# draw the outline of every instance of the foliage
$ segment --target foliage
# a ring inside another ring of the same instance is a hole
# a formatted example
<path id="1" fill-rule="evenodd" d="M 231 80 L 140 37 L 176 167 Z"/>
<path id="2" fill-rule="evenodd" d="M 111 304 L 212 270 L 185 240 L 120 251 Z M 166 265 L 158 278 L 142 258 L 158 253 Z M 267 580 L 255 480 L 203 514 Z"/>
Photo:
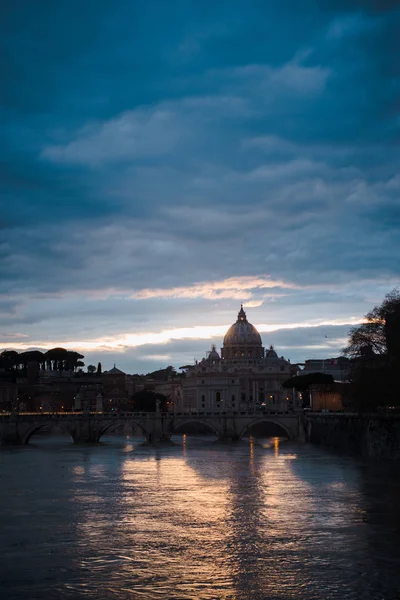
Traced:
<path id="1" fill-rule="evenodd" d="M 400 293 L 398 289 L 394 289 L 384 297 L 384 301 L 379 305 L 374 307 L 365 317 L 366 321 L 359 326 L 350 329 L 349 343 L 343 352 L 352 358 L 351 386 L 352 402 L 353 408 L 360 411 L 370 411 L 386 406 L 394 406 L 399 403 L 398 392 L 398 373 L 400 369 L 400 359 L 398 353 L 400 333 L 399 329 L 400 321 Z"/>
<path id="2" fill-rule="evenodd" d="M 160 410 L 162 411 L 166 410 L 167 402 L 167 398 L 163 394 L 148 390 L 142 390 L 138 392 L 133 396 L 134 411 L 143 412 L 155 412 L 158 399 L 160 402 Z"/>
<path id="3" fill-rule="evenodd" d="M 102 374 L 102 367 L 101 362 L 99 362 L 97 368 L 97 374 L 100 375 Z"/>
<path id="4" fill-rule="evenodd" d="M 156 371 L 147 374 L 147 378 L 154 379 L 158 381 L 166 381 L 178 377 L 179 375 L 173 366 L 169 366 L 164 369 L 160 369 Z"/>
<path id="5" fill-rule="evenodd" d="M 88 373 L 92 374 L 96 372 L 96 367 L 93 365 L 88 365 L 87 369 Z"/>
<path id="6" fill-rule="evenodd" d="M 367 357 L 374 355 L 381 355 L 387 353 L 387 339 L 386 320 L 388 316 L 398 310 L 400 306 L 400 291 L 396 288 L 386 295 L 381 305 L 377 305 L 369 312 L 365 316 L 365 322 L 358 326 L 352 328 L 349 333 L 349 344 L 342 352 L 351 358 Z"/>
<path id="7" fill-rule="evenodd" d="M 285 381 L 282 385 L 283 388 L 288 389 L 295 389 L 298 391 L 303 392 L 308 390 L 310 385 L 315 384 L 329 384 L 334 382 L 333 375 L 316 372 L 318 373 L 308 373 L 304 375 L 295 376 Z"/>
<path id="8" fill-rule="evenodd" d="M 398 366 L 381 354 L 380 356 L 375 356 L 367 361 L 365 360 L 359 361 L 355 366 L 352 376 L 351 388 L 352 396 L 352 405 L 355 410 L 362 411 L 370 411 L 387 406 L 395 406 L 399 403 L 398 393 L 399 383 L 398 370 Z"/>

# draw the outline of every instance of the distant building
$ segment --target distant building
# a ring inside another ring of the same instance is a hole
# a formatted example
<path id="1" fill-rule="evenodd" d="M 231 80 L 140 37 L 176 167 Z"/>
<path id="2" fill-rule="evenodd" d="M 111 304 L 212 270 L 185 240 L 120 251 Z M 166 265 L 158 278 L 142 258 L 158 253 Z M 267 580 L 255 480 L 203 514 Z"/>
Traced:
<path id="1" fill-rule="evenodd" d="M 312 373 L 322 373 L 331 375 L 335 381 L 345 381 L 349 379 L 351 361 L 344 357 L 336 357 L 338 358 L 316 359 L 310 359 L 305 361 L 303 370 L 298 373 L 300 375 L 304 375 Z"/>
<path id="2" fill-rule="evenodd" d="M 15 410 L 17 406 L 18 400 L 18 386 L 14 383 L 6 381 L 0 381 L 0 412 L 5 411 Z"/>
<path id="3" fill-rule="evenodd" d="M 128 390 L 127 392 L 128 384 L 126 374 L 115 366 L 108 371 L 104 372 L 102 376 L 103 392 L 103 398 L 104 410 L 110 410 L 119 408 L 122 405 L 126 404 L 128 397 Z"/>
<path id="4" fill-rule="evenodd" d="M 168 409 L 173 410 L 173 407 L 177 405 L 180 400 L 182 391 L 182 378 L 177 378 L 162 382 L 156 382 L 153 387 L 154 391 L 161 394 L 165 396 L 167 400 L 167 405 Z"/>
<path id="5" fill-rule="evenodd" d="M 265 353 L 260 334 L 248 320 L 242 305 L 236 321 L 228 330 L 224 338 L 220 356 L 214 345 L 202 361 L 181 368 L 185 370 L 187 376 L 182 382 L 181 392 L 175 389 L 174 411 L 229 411 L 268 410 L 284 411 L 298 407 L 298 395 L 295 391 L 282 389 L 282 383 L 296 373 L 296 367 L 283 357 L 279 357 L 273 346 Z"/>

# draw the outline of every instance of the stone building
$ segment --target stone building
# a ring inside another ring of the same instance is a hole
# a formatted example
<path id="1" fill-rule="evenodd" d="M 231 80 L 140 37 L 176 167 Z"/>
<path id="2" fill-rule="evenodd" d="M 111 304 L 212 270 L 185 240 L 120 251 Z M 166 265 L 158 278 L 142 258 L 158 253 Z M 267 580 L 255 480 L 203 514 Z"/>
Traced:
<path id="1" fill-rule="evenodd" d="M 187 377 L 183 380 L 181 393 L 174 404 L 174 411 L 230 411 L 269 410 L 284 411 L 296 408 L 298 401 L 298 395 L 295 391 L 283 389 L 282 383 L 296 373 L 296 367 L 283 357 L 279 357 L 272 345 L 265 353 L 260 334 L 254 326 L 248 321 L 242 305 L 236 321 L 228 330 L 224 338 L 220 355 L 214 345 L 204 358 L 195 364 L 183 367 Z"/>
<path id="2" fill-rule="evenodd" d="M 104 410 L 110 410 L 117 409 L 127 403 L 128 397 L 126 374 L 115 366 L 111 369 L 103 373 L 102 381 L 103 385 L 102 389 L 104 398 Z"/>
<path id="3" fill-rule="evenodd" d="M 335 381 L 346 381 L 349 379 L 351 368 L 351 362 L 348 358 L 339 356 L 335 358 L 317 359 L 308 359 L 305 361 L 303 370 L 299 371 L 298 375 L 307 375 L 313 373 L 323 373 L 332 376 Z"/>

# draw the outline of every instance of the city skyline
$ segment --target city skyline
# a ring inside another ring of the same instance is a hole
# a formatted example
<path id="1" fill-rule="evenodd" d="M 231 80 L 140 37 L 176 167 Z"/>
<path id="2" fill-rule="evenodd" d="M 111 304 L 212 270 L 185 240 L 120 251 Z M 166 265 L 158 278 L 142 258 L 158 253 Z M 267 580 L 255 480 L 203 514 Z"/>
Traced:
<path id="1" fill-rule="evenodd" d="M 85 362 L 111 367 L 114 362 L 126 372 L 148 372 L 172 363 L 176 367 L 203 356 L 211 343 L 221 346 L 223 334 L 234 321 L 241 302 L 264 340 L 292 361 L 339 355 L 351 326 L 400 283 L 398 136 L 400 124 L 396 109 L 396 3 L 325 0 L 320 7 L 306 0 L 248 4 L 240 0 L 216 6 L 206 0 L 190 3 L 152 1 L 145 4 L 127 2 L 84 4 L 73 1 L 35 5 L 22 1 L 0 9 L 0 30 L 6 46 L 0 105 L 2 155 L 1 172 L 3 205 L 1 250 L 0 349 L 67 347 L 85 353 Z"/>

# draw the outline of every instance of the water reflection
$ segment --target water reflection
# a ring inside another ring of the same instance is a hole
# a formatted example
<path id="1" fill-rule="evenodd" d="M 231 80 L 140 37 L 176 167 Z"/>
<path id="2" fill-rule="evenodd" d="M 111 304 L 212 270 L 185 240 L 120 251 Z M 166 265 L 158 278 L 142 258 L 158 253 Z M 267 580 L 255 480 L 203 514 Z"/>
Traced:
<path id="1" fill-rule="evenodd" d="M 326 599 L 397 600 L 399 561 L 398 553 L 400 501 L 398 471 L 334 455 L 317 448 L 276 439 L 249 439 L 232 445 L 182 438 L 182 444 L 156 447 L 141 445 L 140 440 L 109 437 L 105 445 L 88 448 L 60 445 L 0 452 L 0 481 L 4 483 L 0 500 L 0 562 L 4 574 L 0 583 L 1 597 L 13 600 L 22 598 L 109 599 L 162 598 L 263 600 L 269 598 L 308 600 Z"/>

